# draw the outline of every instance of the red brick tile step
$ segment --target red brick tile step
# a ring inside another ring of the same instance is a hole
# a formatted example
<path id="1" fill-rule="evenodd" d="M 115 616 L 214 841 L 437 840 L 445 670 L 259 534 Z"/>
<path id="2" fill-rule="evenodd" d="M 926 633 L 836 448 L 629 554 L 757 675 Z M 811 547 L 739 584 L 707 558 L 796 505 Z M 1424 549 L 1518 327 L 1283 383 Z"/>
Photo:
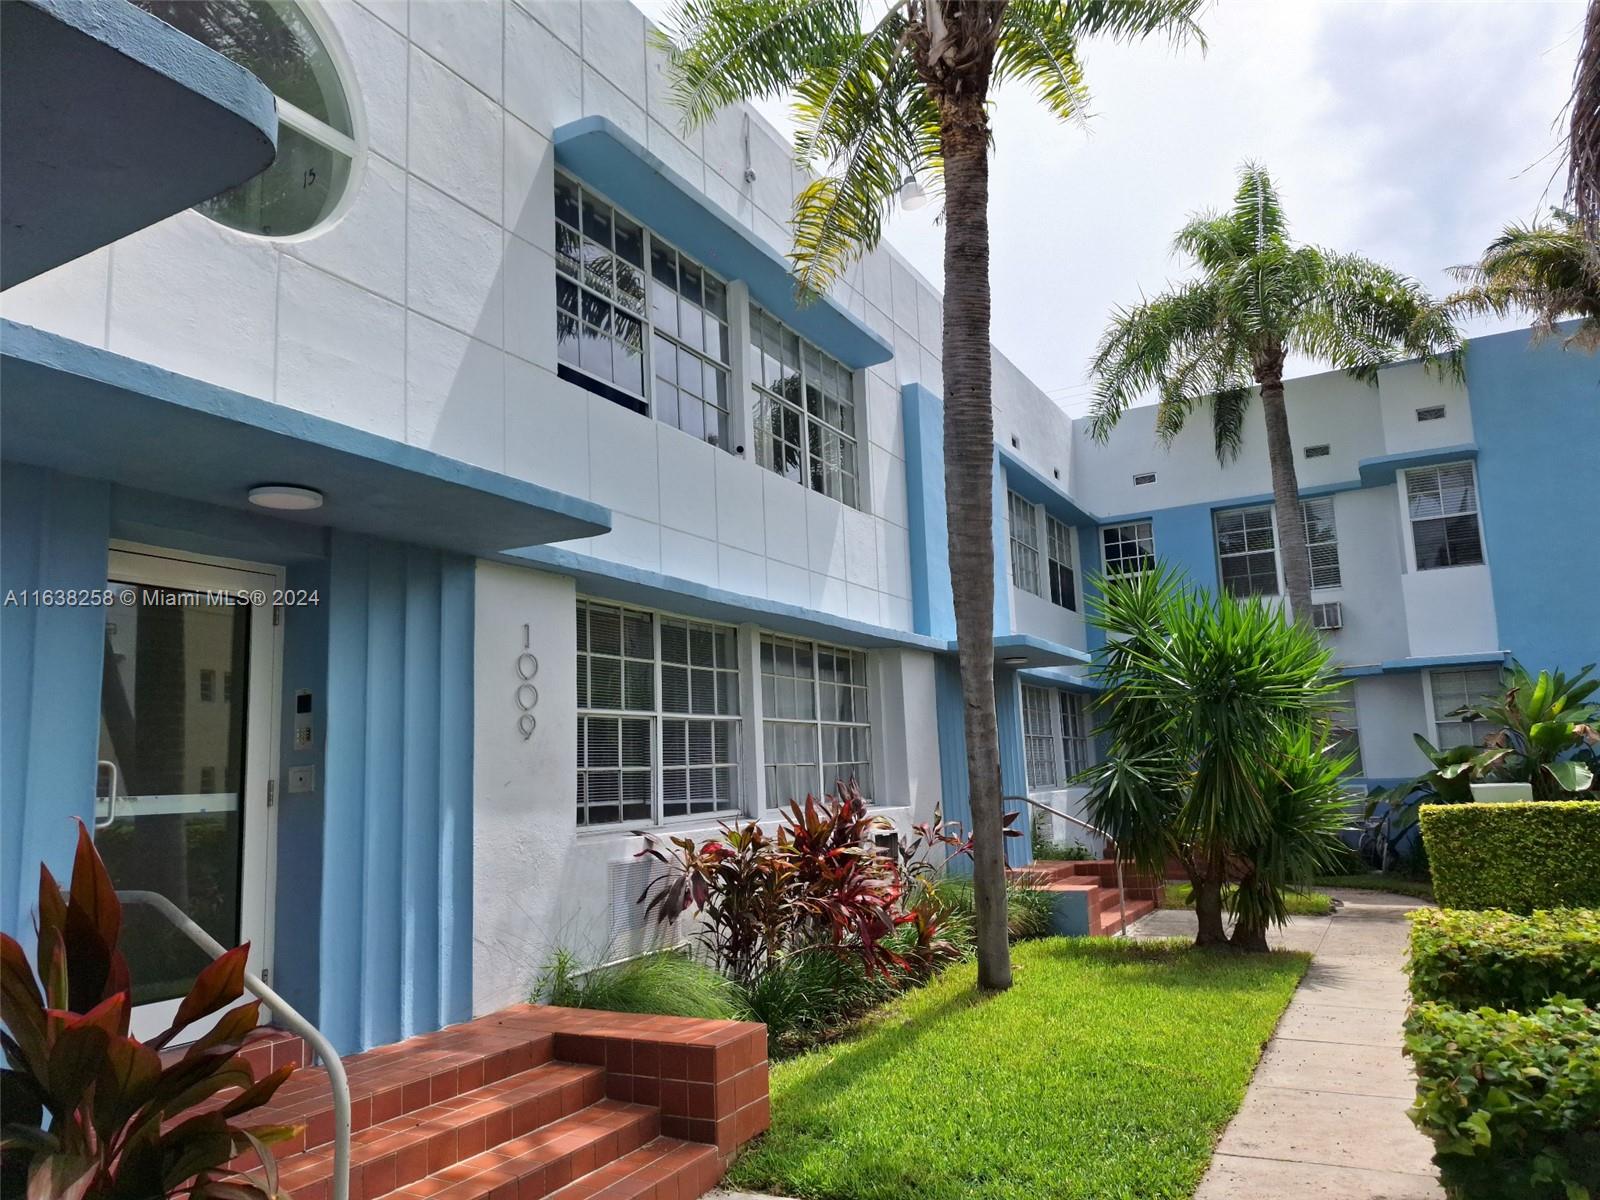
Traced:
<path id="1" fill-rule="evenodd" d="M 770 1124 L 765 1029 L 760 1025 L 521 1006 L 345 1059 L 352 1092 L 351 1200 L 543 1200 L 694 1200 L 716 1184 L 735 1150 Z M 295 1073 L 257 1119 L 305 1125 L 302 1136 L 277 1148 L 281 1188 L 295 1200 L 330 1200 L 332 1193 L 332 1100 L 325 1071 L 308 1067 Z"/>
<path id="2" fill-rule="evenodd" d="M 1113 859 L 1076 861 L 1039 861 L 1027 867 L 1009 870 L 1008 874 L 1018 882 L 1044 891 L 1065 892 L 1087 892 L 1090 933 L 1097 936 L 1109 936 L 1121 931 L 1123 907 L 1128 925 L 1159 907 L 1162 885 L 1160 880 L 1140 874 L 1125 863 L 1122 870 L 1125 905 L 1119 903 L 1117 884 L 1117 862 Z"/>

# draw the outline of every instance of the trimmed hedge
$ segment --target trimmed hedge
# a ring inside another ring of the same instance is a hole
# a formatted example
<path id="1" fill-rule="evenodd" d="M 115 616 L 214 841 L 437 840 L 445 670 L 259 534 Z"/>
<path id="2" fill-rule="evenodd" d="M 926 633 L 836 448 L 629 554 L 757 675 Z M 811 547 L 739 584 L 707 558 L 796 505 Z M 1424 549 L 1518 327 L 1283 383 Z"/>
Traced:
<path id="1" fill-rule="evenodd" d="M 1551 908 L 1600 908 L 1600 801 L 1422 805 L 1419 816 L 1437 900 L 1446 909 L 1500 909 L 1522 913 Z"/>
<path id="2" fill-rule="evenodd" d="M 1440 1003 L 1422 1003 L 1407 1020 L 1406 1047 L 1419 1072 L 1418 1097 L 1410 1112 L 1413 1120 L 1435 1143 L 1434 1159 L 1448 1195 L 1456 1200 L 1568 1200 L 1572 1196 L 1600 1195 L 1600 1013 L 1575 1001 L 1557 1000 L 1531 1013 L 1464 1011 Z"/>
<path id="3" fill-rule="evenodd" d="M 1589 909 L 1540 910 L 1527 917 L 1501 911 L 1461 911 L 1418 909 L 1412 915 L 1409 967 L 1411 995 L 1419 1002 L 1436 1001 L 1467 1009 L 1484 1006 L 1500 1009 L 1532 1010 L 1559 994 L 1600 1008 L 1600 911 Z"/>

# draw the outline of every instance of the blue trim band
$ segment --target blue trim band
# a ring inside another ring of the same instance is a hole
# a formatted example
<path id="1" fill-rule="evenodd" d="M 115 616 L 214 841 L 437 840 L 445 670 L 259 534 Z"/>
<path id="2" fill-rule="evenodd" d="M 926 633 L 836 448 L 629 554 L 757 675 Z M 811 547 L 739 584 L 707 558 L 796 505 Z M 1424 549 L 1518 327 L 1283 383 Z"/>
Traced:
<path id="1" fill-rule="evenodd" d="M 1474 444 L 1462 444 L 1445 447 L 1421 449 L 1363 459 L 1358 464 L 1362 487 L 1386 486 L 1395 483 L 1399 472 L 1406 468 L 1426 466 L 1478 457 L 1478 447 Z"/>
<path id="2" fill-rule="evenodd" d="M 656 156 L 604 117 L 591 115 L 556 128 L 553 135 L 556 162 L 619 205 L 648 220 L 650 228 L 724 278 L 745 280 L 754 301 L 847 366 L 858 369 L 890 360 L 894 346 L 828 296 L 802 304 L 797 298 L 789 261 Z"/>

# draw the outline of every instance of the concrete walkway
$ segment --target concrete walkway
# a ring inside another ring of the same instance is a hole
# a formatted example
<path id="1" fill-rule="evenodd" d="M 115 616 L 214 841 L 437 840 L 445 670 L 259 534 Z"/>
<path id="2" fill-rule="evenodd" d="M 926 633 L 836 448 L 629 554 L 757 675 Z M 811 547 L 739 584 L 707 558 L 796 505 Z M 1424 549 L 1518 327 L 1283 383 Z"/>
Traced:
<path id="1" fill-rule="evenodd" d="M 1403 967 L 1409 926 L 1403 915 L 1420 902 L 1380 893 L 1335 890 L 1344 907 L 1328 918 L 1296 917 L 1272 938 L 1273 946 L 1311 951 L 1314 959 L 1264 1053 L 1241 1108 L 1224 1133 L 1194 1200 L 1277 1200 L 1322 1197 L 1331 1200 L 1443 1200 L 1431 1159 L 1432 1144 L 1405 1115 L 1414 1096 L 1415 1078 L 1400 1049 L 1407 994 Z M 1194 914 L 1186 910 L 1161 910 L 1136 923 L 1130 931 L 1132 937 L 1194 936 Z"/>

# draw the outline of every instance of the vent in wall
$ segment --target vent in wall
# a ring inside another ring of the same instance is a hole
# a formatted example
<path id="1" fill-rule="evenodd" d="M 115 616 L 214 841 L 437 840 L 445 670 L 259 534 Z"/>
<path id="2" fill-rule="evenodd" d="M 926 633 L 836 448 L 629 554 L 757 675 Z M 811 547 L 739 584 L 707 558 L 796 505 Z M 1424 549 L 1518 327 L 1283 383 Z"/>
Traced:
<path id="1" fill-rule="evenodd" d="M 665 926 L 658 922 L 639 899 L 649 884 L 665 870 L 664 865 L 652 859 L 630 859 L 608 865 L 610 901 L 610 942 L 606 958 L 630 957 L 655 949 L 676 944 L 680 941 L 679 922 L 675 920 Z"/>
<path id="2" fill-rule="evenodd" d="M 1329 456 L 1331 449 L 1329 444 L 1323 443 L 1324 444 L 1309 445 L 1304 447 L 1303 453 L 1305 458 L 1309 459 Z"/>
<path id="3" fill-rule="evenodd" d="M 1156 472 L 1145 472 L 1135 473 L 1132 478 L 1135 486 L 1149 485 L 1155 483 L 1157 477 Z"/>
<path id="4" fill-rule="evenodd" d="M 1016 449 L 1020 448 L 1020 439 L 1014 435 L 1010 439 L 1010 443 L 1012 448 Z"/>
<path id="5" fill-rule="evenodd" d="M 1416 408 L 1416 419 L 1420 422 L 1444 419 L 1446 413 L 1446 407 L 1441 405 Z"/>

